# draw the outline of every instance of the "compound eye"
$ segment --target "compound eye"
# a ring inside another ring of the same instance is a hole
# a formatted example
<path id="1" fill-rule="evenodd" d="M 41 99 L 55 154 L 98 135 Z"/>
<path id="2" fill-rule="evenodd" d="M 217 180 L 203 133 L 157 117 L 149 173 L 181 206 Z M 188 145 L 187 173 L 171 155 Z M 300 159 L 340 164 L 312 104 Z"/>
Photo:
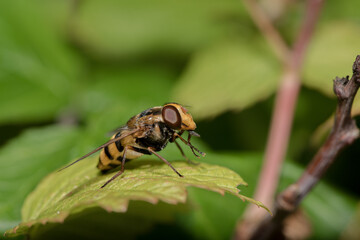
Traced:
<path id="1" fill-rule="evenodd" d="M 165 123 L 165 124 L 174 129 L 180 129 L 181 127 L 181 117 L 179 112 L 177 108 L 173 106 L 164 106 L 162 110 L 162 116 Z"/>

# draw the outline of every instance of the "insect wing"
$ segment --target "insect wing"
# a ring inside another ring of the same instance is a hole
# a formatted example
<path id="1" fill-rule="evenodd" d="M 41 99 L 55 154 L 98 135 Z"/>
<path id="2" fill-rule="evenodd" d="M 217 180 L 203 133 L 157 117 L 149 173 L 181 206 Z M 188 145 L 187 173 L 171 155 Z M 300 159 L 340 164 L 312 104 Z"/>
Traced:
<path id="1" fill-rule="evenodd" d="M 58 170 L 58 172 L 63 170 L 82 160 L 91 155 L 102 149 L 107 146 L 128 136 L 141 130 L 139 129 L 135 129 L 125 134 L 118 137 L 112 139 L 102 145 L 98 147 L 92 151 L 81 157 L 70 164 Z"/>
<path id="2" fill-rule="evenodd" d="M 113 135 L 126 129 L 127 129 L 127 128 L 126 124 L 125 126 L 122 126 L 115 129 L 107 133 L 106 136 L 109 137 L 113 136 Z"/>

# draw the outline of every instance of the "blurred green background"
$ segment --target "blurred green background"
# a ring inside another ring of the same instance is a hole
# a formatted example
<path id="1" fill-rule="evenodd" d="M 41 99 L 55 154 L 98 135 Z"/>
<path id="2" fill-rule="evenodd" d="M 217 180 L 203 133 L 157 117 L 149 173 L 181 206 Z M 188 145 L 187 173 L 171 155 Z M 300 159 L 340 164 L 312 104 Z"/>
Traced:
<path id="1" fill-rule="evenodd" d="M 255 188 L 265 147 L 275 94 L 281 74 L 282 67 L 240 1 L 236 0 L 201 0 L 195 1 L 135 0 L 131 1 L 113 0 L 100 1 L 88 0 L 13 0 L 0 2 L 0 233 L 21 223 L 21 207 L 26 197 L 44 176 L 109 139 L 107 133 L 124 124 L 129 118 L 145 109 L 171 101 L 178 102 L 188 107 L 197 124 L 201 139 L 196 141 L 208 154 L 202 161 L 225 166 L 239 173 L 250 185 L 242 193 L 251 196 Z M 302 89 L 298 100 L 286 163 L 283 168 L 279 191 L 297 179 L 323 140 L 328 128 L 322 126 L 333 114 L 336 104 L 332 91 L 332 78 L 350 75 L 352 63 L 359 52 L 360 26 L 360 2 L 356 0 L 341 1 L 329 0 L 325 5 L 305 60 Z M 168 212 L 166 204 L 140 206 L 145 211 L 133 213 L 139 203 L 134 203 L 127 214 L 111 214 L 99 209 L 73 216 L 63 224 L 49 224 L 32 230 L 32 239 L 97 239 L 101 237 L 112 239 L 121 236 L 141 239 L 150 238 L 229 239 L 246 205 L 233 196 L 224 196 L 198 189 L 189 189 L 189 203 L 185 210 L 183 206 L 172 206 Z M 345 239 L 356 234 L 359 217 L 360 181 L 360 140 L 343 152 L 321 182 L 306 199 L 303 206 L 312 226 L 312 239 Z M 304 13 L 304 1 L 262 1 L 266 10 L 290 45 L 293 41 Z M 356 100 L 353 113 L 360 112 L 360 103 Z M 181 155 L 170 154 L 169 160 L 181 159 Z M 151 218 L 152 214 L 164 214 L 164 218 Z"/>

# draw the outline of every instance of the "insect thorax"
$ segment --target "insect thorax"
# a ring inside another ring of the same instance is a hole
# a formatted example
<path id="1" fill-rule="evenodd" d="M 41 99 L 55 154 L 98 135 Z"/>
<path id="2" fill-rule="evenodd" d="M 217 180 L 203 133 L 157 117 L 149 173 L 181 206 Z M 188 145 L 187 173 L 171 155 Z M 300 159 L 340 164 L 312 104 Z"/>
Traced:
<path id="1" fill-rule="evenodd" d="M 167 144 L 169 140 L 173 137 L 174 131 L 163 123 L 162 122 L 158 122 L 153 124 L 153 126 L 149 131 L 146 136 L 142 138 L 137 138 L 136 143 L 145 148 L 150 147 L 154 149 L 155 151 L 159 151 L 166 147 Z"/>

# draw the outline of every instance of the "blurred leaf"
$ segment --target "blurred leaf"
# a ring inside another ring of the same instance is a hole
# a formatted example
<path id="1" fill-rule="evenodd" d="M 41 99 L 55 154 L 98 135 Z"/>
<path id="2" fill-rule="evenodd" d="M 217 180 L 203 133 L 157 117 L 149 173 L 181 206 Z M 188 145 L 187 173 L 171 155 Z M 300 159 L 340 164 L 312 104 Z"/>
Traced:
<path id="1" fill-rule="evenodd" d="M 60 173 L 56 172 L 51 174 L 46 178 L 42 182 L 26 201 L 22 209 L 23 223 L 7 233 L 9 234 L 23 234 L 27 232 L 32 225 L 39 223 L 44 224 L 48 222 L 62 222 L 68 215 L 79 212 L 87 208 L 98 206 L 108 211 L 122 212 L 126 212 L 130 200 L 139 200 L 149 202 L 155 204 L 161 201 L 171 204 L 184 203 L 187 197 L 186 186 L 194 186 L 217 192 L 221 194 L 230 193 L 240 198 L 265 208 L 261 203 L 240 194 L 237 188 L 239 184 L 246 184 L 239 175 L 229 169 L 214 165 L 203 164 L 196 166 L 188 164 L 184 162 L 173 162 L 173 166 L 186 177 L 180 178 L 166 165 L 159 161 L 139 160 L 128 163 L 126 167 L 126 171 L 122 177 L 111 183 L 103 189 L 100 188 L 104 183 L 112 174 L 101 175 L 94 166 L 98 160 L 95 156 L 87 161 L 83 161 L 77 164 L 77 167 L 72 167 Z"/>
<path id="2" fill-rule="evenodd" d="M 319 91 L 303 86 L 297 100 L 296 108 L 292 125 L 292 130 L 290 138 L 289 147 L 287 151 L 287 157 L 299 163 L 306 164 L 309 158 L 311 158 L 315 149 L 318 149 L 313 145 L 311 146 L 314 134 L 319 126 L 334 112 L 337 104 L 336 99 L 320 94 Z M 321 137 L 325 137 L 328 135 L 324 135 Z"/>
<path id="3" fill-rule="evenodd" d="M 330 118 L 329 118 L 323 123 L 317 127 L 315 131 L 314 131 L 310 140 L 310 146 L 314 148 L 317 147 L 317 148 L 321 146 L 321 142 L 322 144 L 325 140 L 334 124 L 334 119 L 332 115 Z"/>
<path id="4" fill-rule="evenodd" d="M 71 156 L 70 152 L 73 145 L 76 141 L 79 132 L 73 127 L 56 126 L 46 127 L 47 128 L 29 130 L 0 149 L 0 233 L 21 222 L 20 210 L 24 200 L 27 195 L 35 187 L 39 180 L 45 176 L 49 171 L 53 170 L 66 162 Z"/>
<path id="5" fill-rule="evenodd" d="M 69 20 L 70 22 L 74 10 L 76 6 L 76 1 L 70 0 L 61 1 L 55 0 L 33 0 L 32 3 L 36 5 L 39 10 L 41 10 L 41 14 L 50 22 L 53 28 L 58 35 L 56 37 L 63 41 L 68 39 L 61 39 L 64 37 L 68 38 L 67 33 L 68 35 Z M 25 1 L 21 0 L 19 1 Z"/>
<path id="6" fill-rule="evenodd" d="M 313 228 L 312 239 L 334 239 L 334 236 L 340 236 L 352 217 L 356 201 L 351 197 L 322 181 L 320 181 L 313 190 L 304 200 L 302 206 L 310 217 Z M 283 180 L 280 185 L 280 189 L 283 189 L 290 184 L 296 181 L 300 176 L 304 169 L 292 163 L 287 163 L 283 169 Z"/>
<path id="7" fill-rule="evenodd" d="M 54 118 L 54 116 L 61 108 L 65 106 L 74 89 L 76 77 L 79 71 L 79 64 L 78 60 L 60 38 L 52 23 L 45 13 L 42 5 L 22 0 L 16 0 L 12 1 L 0 1 L 0 110 L 2 113 L 0 116 L 0 122 L 11 123 L 18 122 L 46 120 Z"/>
<path id="8" fill-rule="evenodd" d="M 308 51 L 308 56 L 305 62 L 303 83 L 308 86 L 316 89 L 331 97 L 335 97 L 333 90 L 333 80 L 336 76 L 343 77 L 348 75 L 352 76 L 352 66 L 356 56 L 360 53 L 360 48 L 357 40 L 360 38 L 360 26 L 349 22 L 335 21 L 337 22 L 327 22 L 327 24 L 320 27 L 316 33 Z M 354 102 L 353 113 L 358 114 L 360 113 L 360 98 L 357 96 Z"/>
<path id="9" fill-rule="evenodd" d="M 210 1 L 192 1 L 188 0 L 178 1 L 156 0 L 150 2 L 145 0 L 121 1 L 116 0 L 100 1 L 81 1 L 78 12 L 74 19 L 73 29 L 73 36 L 75 40 L 93 54 L 97 56 L 110 58 L 117 57 L 123 58 L 144 55 L 173 55 L 186 54 L 223 35 L 229 32 L 235 32 L 239 31 L 239 26 L 243 28 L 245 12 L 240 2 L 234 0 L 218 1 L 214 0 Z"/>
<path id="10" fill-rule="evenodd" d="M 360 26 L 350 22 L 333 22 L 322 25 L 316 33 L 310 47 L 307 61 L 305 63 L 304 84 L 310 87 L 314 88 L 331 97 L 335 98 L 335 94 L 333 92 L 333 80 L 336 76 L 340 77 L 344 77 L 348 75 L 351 77 L 352 73 L 352 66 L 355 59 L 356 55 L 360 54 L 360 49 L 356 39 L 360 37 Z M 333 124 L 333 117 L 329 117 L 315 132 L 312 141 L 313 144 L 319 144 L 320 142 L 330 130 Z M 351 114 L 356 115 L 360 114 L 360 98 L 358 93 L 355 98 Z M 334 113 L 336 108 L 334 104 Z"/>
<path id="11" fill-rule="evenodd" d="M 260 100 L 266 98 L 276 90 L 279 76 L 279 66 L 277 61 L 268 53 L 268 49 L 256 40 L 253 39 L 248 41 L 234 41 L 222 42 L 195 55 L 188 68 L 175 88 L 173 95 L 175 100 L 191 106 L 191 110 L 197 118 L 212 117 L 228 110 L 240 110 L 251 105 Z"/>
<path id="12" fill-rule="evenodd" d="M 358 17 L 358 13 L 357 9 L 360 9 L 360 2 L 357 0 L 337 1 L 333 0 L 331 1 L 327 1 L 323 8 L 321 16 L 321 20 L 325 23 L 329 24 L 329 21 L 341 19 L 352 20 L 357 23 L 359 19 Z"/>
<path id="13" fill-rule="evenodd" d="M 360 230 L 359 226 L 360 222 L 360 202 L 358 202 L 357 205 L 355 212 L 350 222 L 342 235 L 340 239 L 344 240 L 351 239 L 360 239 Z"/>
<path id="14" fill-rule="evenodd" d="M 82 90 L 78 96 L 77 114 L 82 114 L 82 118 L 86 121 L 86 129 L 84 132 L 82 145 L 89 150 L 103 143 L 105 136 L 109 137 L 110 132 L 123 125 L 133 116 L 151 107 L 162 105 L 166 102 L 172 102 L 169 96 L 172 84 L 175 79 L 175 74 L 173 70 L 162 66 L 142 64 L 136 64 L 133 66 L 127 66 L 122 68 L 106 67 L 101 67 L 94 69 L 91 75 L 91 80 Z"/>
<path id="15" fill-rule="evenodd" d="M 333 80 L 337 76 L 339 77 L 352 76 L 352 66 L 355 59 L 356 55 L 360 54 L 360 50 L 357 39 L 360 38 L 360 26 L 349 22 L 341 22 L 340 21 L 328 23 L 320 27 L 318 31 L 317 31 L 309 49 L 308 58 L 305 64 L 303 83 L 308 86 L 314 88 L 331 97 L 335 98 L 335 94 L 333 92 Z M 326 135 L 330 130 L 333 124 L 333 118 L 331 115 L 316 131 L 312 138 L 312 144 L 319 144 L 321 140 L 325 138 Z M 358 93 L 354 101 L 352 109 L 352 115 L 360 115 L 360 98 Z M 334 113 L 336 108 L 334 104 Z"/>
<path id="16" fill-rule="evenodd" d="M 111 117 L 117 121 L 121 120 L 124 124 L 132 116 L 148 108 L 164 104 L 167 101 L 169 101 L 169 94 L 172 84 L 175 79 L 175 72 L 163 66 L 151 65 L 136 65 L 120 68 L 101 67 L 94 70 L 91 77 L 91 82 L 85 86 L 81 95 L 79 96 L 80 104 L 79 108 L 84 112 L 86 118 L 92 120 L 106 113 L 104 112 L 112 113 Z"/>

